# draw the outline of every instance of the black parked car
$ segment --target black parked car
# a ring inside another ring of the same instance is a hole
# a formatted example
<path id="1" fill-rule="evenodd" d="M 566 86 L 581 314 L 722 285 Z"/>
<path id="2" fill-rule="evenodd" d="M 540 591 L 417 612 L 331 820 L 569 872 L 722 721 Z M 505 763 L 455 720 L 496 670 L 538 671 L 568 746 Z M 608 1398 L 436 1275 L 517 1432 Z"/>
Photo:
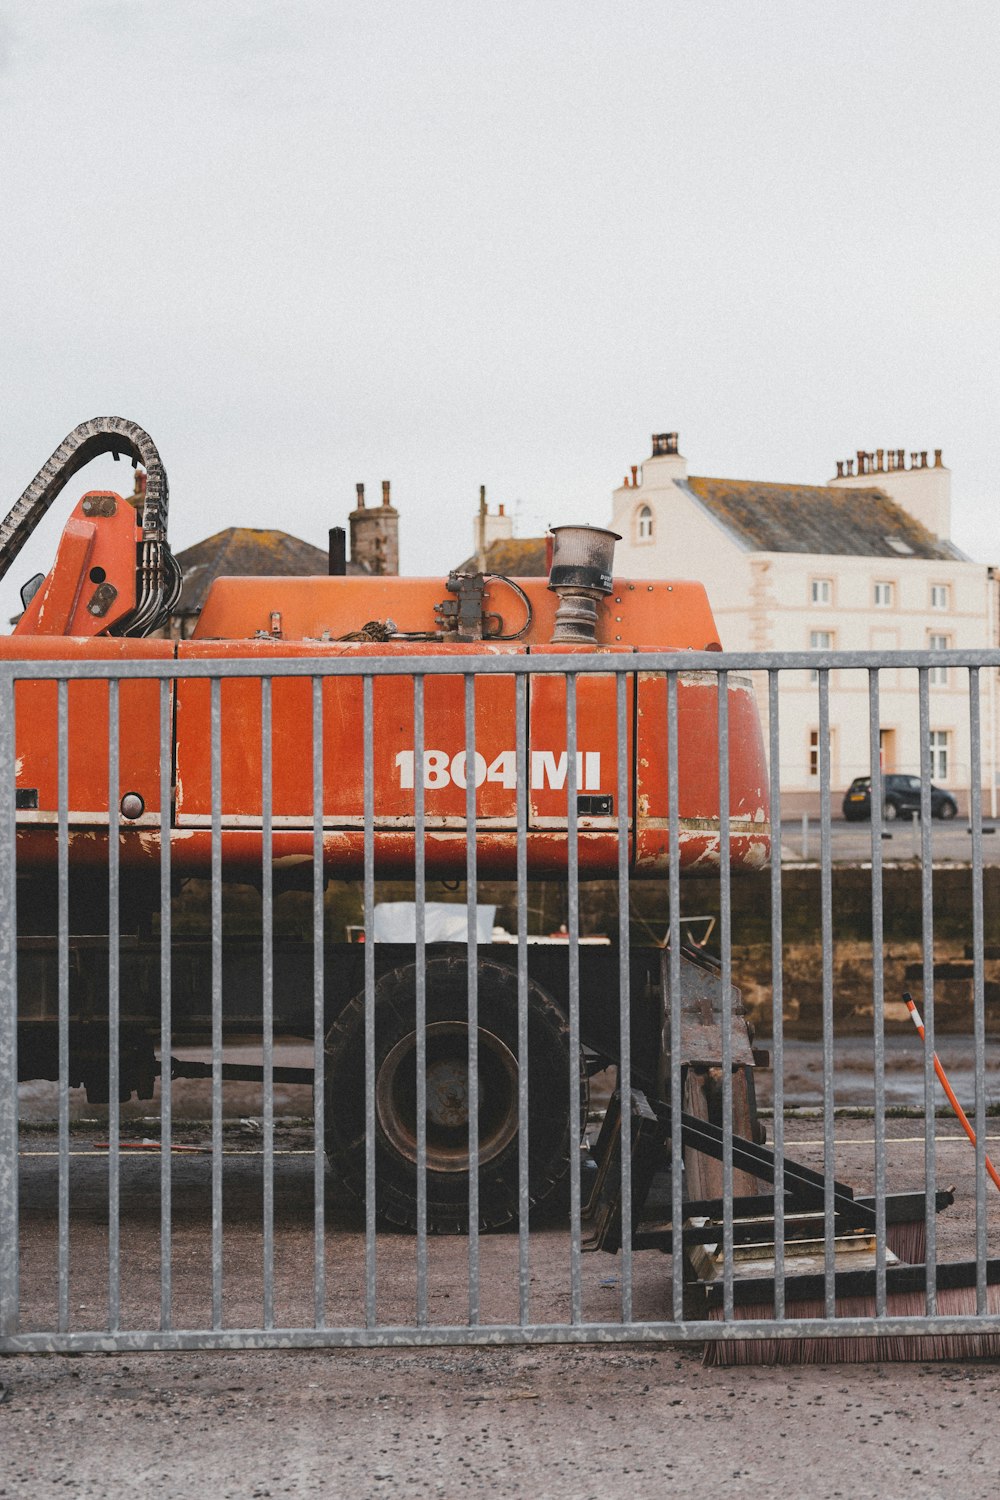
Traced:
<path id="1" fill-rule="evenodd" d="M 883 776 L 884 819 L 890 822 L 898 817 L 910 819 L 920 810 L 921 786 L 920 777 L 901 774 L 888 774 Z M 844 818 L 848 820 L 869 820 L 871 812 L 871 777 L 865 776 L 854 779 L 844 796 L 842 807 Z M 958 807 L 956 800 L 950 793 L 931 784 L 931 811 L 934 818 L 952 819 L 957 815 Z"/>

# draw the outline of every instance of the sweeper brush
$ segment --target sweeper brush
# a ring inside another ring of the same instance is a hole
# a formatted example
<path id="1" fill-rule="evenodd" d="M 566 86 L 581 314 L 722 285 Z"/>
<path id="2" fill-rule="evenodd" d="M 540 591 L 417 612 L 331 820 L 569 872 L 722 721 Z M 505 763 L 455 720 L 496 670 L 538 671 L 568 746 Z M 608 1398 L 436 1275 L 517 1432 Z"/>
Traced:
<path id="1" fill-rule="evenodd" d="M 680 1040 L 684 1105 L 678 1118 L 669 1103 L 632 1091 L 630 1110 L 633 1219 L 631 1247 L 683 1256 L 684 1318 L 710 1323 L 775 1323 L 780 1308 L 781 1332 L 768 1337 L 707 1339 L 703 1361 L 710 1366 L 880 1362 L 1000 1358 L 1000 1332 L 955 1332 L 948 1329 L 948 1318 L 1000 1317 L 1000 1260 L 939 1263 L 928 1278 L 925 1192 L 886 1193 L 880 1215 L 878 1201 L 784 1154 L 780 1159 L 763 1141 L 744 1067 L 733 1074 L 733 1128 L 728 1135 L 718 1117 L 723 996 L 704 958 L 696 995 L 688 982 L 682 995 Z M 615 1251 L 622 1245 L 622 1108 L 619 1096 L 613 1096 L 594 1152 L 599 1167 L 587 1211 L 588 1248 Z M 941 1332 L 810 1334 L 810 1321 L 925 1319 L 929 1312 L 941 1322 Z M 732 1010 L 737 1065 L 754 1055 L 738 999 Z M 671 1181 L 671 1150 L 678 1145 L 684 1162 L 679 1234 Z M 721 1166 L 728 1153 L 739 1190 L 727 1199 L 721 1192 Z M 933 1206 L 936 1215 L 954 1205 L 954 1189 L 937 1190 Z M 940 1078 L 970 1139 L 976 1139 L 938 1064 Z M 663 954 L 663 985 L 668 995 L 669 955 Z M 780 1215 L 774 1189 L 776 1176 L 783 1184 Z M 732 1302 L 727 1316 L 727 1259 Z M 783 1271 L 778 1298 L 778 1245 Z M 827 1201 L 833 1203 L 828 1234 Z"/>

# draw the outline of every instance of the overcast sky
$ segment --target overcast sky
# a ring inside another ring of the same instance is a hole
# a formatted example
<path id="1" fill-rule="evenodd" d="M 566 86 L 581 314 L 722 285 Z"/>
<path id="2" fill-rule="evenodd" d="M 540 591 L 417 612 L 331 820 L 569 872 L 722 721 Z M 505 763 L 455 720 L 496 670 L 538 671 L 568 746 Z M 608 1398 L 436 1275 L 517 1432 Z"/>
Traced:
<path id="1" fill-rule="evenodd" d="M 994 0 L 724 0 L 366 4 L 305 0 L 118 0 L 114 3 L 0 0 L 0 503 L 5 511 L 64 434 L 83 418 L 112 412 L 140 421 L 159 444 L 171 481 L 170 535 L 177 550 L 227 525 L 279 526 L 321 545 L 352 505 L 355 481 L 393 480 L 404 572 L 441 573 L 468 553 L 479 484 L 517 511 L 524 534 L 567 519 L 607 522 L 611 491 L 658 430 L 678 430 L 693 473 L 820 483 L 857 447 L 941 448 L 954 474 L 954 539 L 978 559 L 1000 562 L 1000 458 L 998 454 L 1000 5 Z M 82 489 L 130 478 L 107 460 L 57 505 L 56 532 Z M 17 582 L 47 564 L 52 541 L 43 537 L 13 567 Z M 676 573 L 697 576 L 697 559 L 677 557 Z"/>

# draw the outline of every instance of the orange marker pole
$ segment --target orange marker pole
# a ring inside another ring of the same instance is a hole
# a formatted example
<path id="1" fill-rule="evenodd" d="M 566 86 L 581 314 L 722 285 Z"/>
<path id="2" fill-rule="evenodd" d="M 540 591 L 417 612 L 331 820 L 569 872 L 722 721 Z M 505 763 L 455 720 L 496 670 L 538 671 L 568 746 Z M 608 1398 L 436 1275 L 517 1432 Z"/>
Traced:
<path id="1" fill-rule="evenodd" d="M 953 1091 L 938 1057 L 934 1052 L 933 1059 L 935 1072 L 956 1115 L 973 1145 L 976 1145 L 976 1135 L 963 1109 Z M 903 997 L 921 1039 L 925 1039 L 925 1029 L 915 1005 L 909 993 L 905 992 Z M 985 1167 L 995 1185 L 1000 1189 L 1000 1176 L 987 1154 L 985 1158 Z"/>

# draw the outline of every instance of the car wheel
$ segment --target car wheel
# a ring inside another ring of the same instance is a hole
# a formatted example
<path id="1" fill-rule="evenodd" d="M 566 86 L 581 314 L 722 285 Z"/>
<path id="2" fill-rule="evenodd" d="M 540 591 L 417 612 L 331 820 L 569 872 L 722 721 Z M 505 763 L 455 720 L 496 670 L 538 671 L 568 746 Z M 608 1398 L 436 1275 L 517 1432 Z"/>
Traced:
<path id="1" fill-rule="evenodd" d="M 899 817 L 899 808 L 895 802 L 887 800 L 884 805 L 883 815 L 886 822 L 893 822 Z"/>
<path id="2" fill-rule="evenodd" d="M 950 820 L 955 818 L 957 814 L 957 805 L 954 801 L 949 799 L 941 804 L 938 815 L 943 820 Z"/>

